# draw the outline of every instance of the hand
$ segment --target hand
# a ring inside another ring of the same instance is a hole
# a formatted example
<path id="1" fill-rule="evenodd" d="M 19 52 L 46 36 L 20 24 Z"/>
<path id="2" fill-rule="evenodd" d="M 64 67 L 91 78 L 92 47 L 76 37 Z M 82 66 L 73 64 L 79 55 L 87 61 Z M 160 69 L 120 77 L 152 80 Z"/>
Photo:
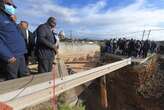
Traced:
<path id="1" fill-rule="evenodd" d="M 12 21 L 16 22 L 17 21 L 17 17 L 15 15 L 11 15 L 10 17 Z"/>
<path id="2" fill-rule="evenodd" d="M 16 58 L 14 57 L 10 58 L 8 61 L 8 63 L 13 64 L 17 63 L 16 62 Z"/>
<path id="3" fill-rule="evenodd" d="M 56 55 L 57 53 L 58 55 L 58 49 L 56 45 L 55 46 L 54 44 L 53 49 Z"/>

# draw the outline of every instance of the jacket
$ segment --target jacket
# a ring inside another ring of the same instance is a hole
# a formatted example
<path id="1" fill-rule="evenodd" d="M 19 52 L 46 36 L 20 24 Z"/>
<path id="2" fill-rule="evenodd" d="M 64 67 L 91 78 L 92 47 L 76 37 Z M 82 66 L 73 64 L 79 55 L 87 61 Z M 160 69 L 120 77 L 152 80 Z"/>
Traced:
<path id="1" fill-rule="evenodd" d="M 53 33 L 50 27 L 46 22 L 45 24 L 41 24 L 37 29 L 37 42 L 36 46 L 37 44 L 36 48 L 37 52 L 35 53 L 37 53 L 37 57 L 43 59 L 53 59 L 55 54 L 53 47 L 54 48 L 53 44 L 54 45 L 56 41 L 55 40 L 54 35 L 53 37 Z"/>
<path id="2" fill-rule="evenodd" d="M 1 12 L 0 13 L 0 59 L 7 62 L 10 58 L 15 57 L 21 56 L 25 54 L 27 51 L 25 45 L 25 43 L 22 36 L 20 31 L 17 26 L 5 13 Z"/>
<path id="3" fill-rule="evenodd" d="M 24 30 L 20 29 L 22 34 L 22 36 L 25 41 L 27 52 L 28 55 L 30 56 L 33 49 L 33 36 L 32 32 L 31 32 L 28 30 L 27 29 L 28 33 L 28 39 L 27 36 L 26 30 Z"/>

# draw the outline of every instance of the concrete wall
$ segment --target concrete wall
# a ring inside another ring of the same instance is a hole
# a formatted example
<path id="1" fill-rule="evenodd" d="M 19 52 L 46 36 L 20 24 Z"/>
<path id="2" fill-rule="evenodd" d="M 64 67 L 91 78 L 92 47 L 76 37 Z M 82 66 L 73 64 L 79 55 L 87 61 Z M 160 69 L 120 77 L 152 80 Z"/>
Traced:
<path id="1" fill-rule="evenodd" d="M 70 42 L 66 43 L 62 43 L 64 42 L 60 43 L 59 54 L 61 58 L 62 58 L 66 61 L 87 61 L 89 58 L 90 60 L 94 57 L 99 57 L 100 51 L 100 46 L 98 44 L 92 43 L 94 44 L 84 43 L 79 43 L 81 42 L 73 43 Z"/>

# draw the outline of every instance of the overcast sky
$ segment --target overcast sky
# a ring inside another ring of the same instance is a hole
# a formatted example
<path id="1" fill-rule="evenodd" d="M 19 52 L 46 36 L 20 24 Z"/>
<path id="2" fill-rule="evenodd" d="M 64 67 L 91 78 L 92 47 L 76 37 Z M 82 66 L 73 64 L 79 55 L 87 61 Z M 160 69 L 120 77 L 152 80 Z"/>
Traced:
<path id="1" fill-rule="evenodd" d="M 63 30 L 67 33 L 73 32 L 73 34 L 79 37 L 87 38 L 106 39 L 113 37 L 125 37 L 141 39 L 143 34 L 140 31 L 152 29 L 164 29 L 164 0 L 14 0 L 18 8 L 17 13 L 18 17 L 18 21 L 25 20 L 29 22 L 31 26 L 31 30 L 34 30 L 39 24 L 43 23 L 47 20 L 49 16 L 55 16 L 57 19 L 57 30 Z M 157 40 L 164 40 L 164 30 L 162 31 L 152 31 L 150 35 L 150 39 Z M 147 37 L 148 31 L 145 34 L 145 40 Z M 132 33 L 136 31 L 138 33 Z"/>

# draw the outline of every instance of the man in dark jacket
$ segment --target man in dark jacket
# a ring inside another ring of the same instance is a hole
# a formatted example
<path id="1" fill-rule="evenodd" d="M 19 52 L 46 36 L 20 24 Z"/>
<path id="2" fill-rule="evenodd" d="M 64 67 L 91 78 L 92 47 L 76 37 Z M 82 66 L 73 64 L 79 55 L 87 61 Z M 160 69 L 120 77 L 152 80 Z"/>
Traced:
<path id="1" fill-rule="evenodd" d="M 37 29 L 37 47 L 36 51 L 37 49 L 38 65 L 38 72 L 41 73 L 50 72 L 52 68 L 52 66 L 54 59 L 55 53 L 57 53 L 57 48 L 55 44 L 56 42 L 55 36 L 54 38 L 53 34 L 53 30 L 56 25 L 56 19 L 54 17 L 50 17 L 46 23 L 45 24 L 41 24 Z"/>
<path id="2" fill-rule="evenodd" d="M 14 79 L 20 77 L 27 75 L 27 73 L 26 75 L 27 69 L 25 63 L 24 55 L 27 51 L 25 47 L 25 43 L 18 28 L 17 27 L 14 20 L 12 16 L 15 15 L 16 6 L 14 4 L 11 0 L 0 0 L 0 61 L 1 65 L 3 65 L 6 70 L 5 76 L 6 80 Z"/>
<path id="3" fill-rule="evenodd" d="M 25 53 L 25 57 L 26 65 L 30 64 L 29 63 L 29 58 L 31 55 L 31 53 L 33 49 L 33 37 L 32 32 L 30 32 L 29 28 L 28 30 L 29 26 L 29 25 L 27 21 L 21 21 L 19 25 L 19 27 L 21 31 L 23 37 L 25 41 L 27 50 L 28 51 L 26 55 Z"/>
<path id="4" fill-rule="evenodd" d="M 143 48 L 143 57 L 146 58 L 150 47 L 149 42 L 147 39 L 144 43 Z"/>
<path id="5" fill-rule="evenodd" d="M 133 54 L 135 49 L 135 43 L 133 39 L 131 39 L 129 43 L 129 47 L 127 48 L 129 48 L 128 52 L 129 50 L 128 55 L 130 57 L 131 57 L 135 54 Z"/>

